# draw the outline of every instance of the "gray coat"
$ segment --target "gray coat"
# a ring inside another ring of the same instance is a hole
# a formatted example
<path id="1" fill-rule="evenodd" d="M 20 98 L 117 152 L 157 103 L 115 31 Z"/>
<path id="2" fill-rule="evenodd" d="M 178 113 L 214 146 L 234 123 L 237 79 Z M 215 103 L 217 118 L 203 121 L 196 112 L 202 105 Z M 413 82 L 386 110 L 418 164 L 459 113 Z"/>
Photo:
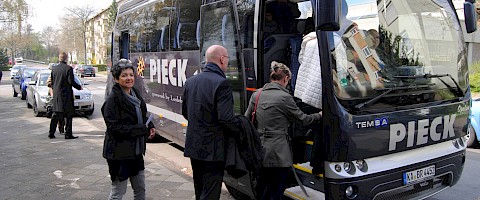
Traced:
<path id="1" fill-rule="evenodd" d="M 290 122 L 296 119 L 302 122 L 303 125 L 308 125 L 321 119 L 321 115 L 318 113 L 308 115 L 302 112 L 295 103 L 293 98 L 284 87 L 277 83 L 267 83 L 263 88 L 259 98 L 255 119 L 257 123 L 257 129 L 259 133 L 265 153 L 264 156 L 263 167 L 288 167 L 293 164 L 291 152 L 290 141 L 288 134 L 288 129 Z M 245 116 L 251 119 L 255 104 L 256 98 L 259 92 L 255 92 L 251 97 Z"/>

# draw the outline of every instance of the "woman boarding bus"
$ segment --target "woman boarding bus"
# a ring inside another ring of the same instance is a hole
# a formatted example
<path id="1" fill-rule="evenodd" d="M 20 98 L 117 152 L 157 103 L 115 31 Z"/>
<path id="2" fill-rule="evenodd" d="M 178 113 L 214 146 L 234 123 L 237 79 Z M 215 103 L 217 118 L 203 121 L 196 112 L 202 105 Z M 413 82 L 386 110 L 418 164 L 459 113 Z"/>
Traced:
<path id="1" fill-rule="evenodd" d="M 236 114 L 244 113 L 251 93 L 268 82 L 267 74 L 271 61 L 286 63 L 295 75 L 303 70 L 298 59 L 304 34 L 317 42 L 317 64 L 308 65 L 318 71 L 313 77 L 321 77 L 314 82 L 299 76 L 296 80 L 297 85 L 288 86 L 292 95 L 297 92 L 299 82 L 305 81 L 315 88 L 321 87 L 321 98 L 307 99 L 316 96 L 308 91 L 297 99 L 298 106 L 306 113 L 323 112 L 323 122 L 306 128 L 292 123 L 289 137 L 293 154 L 294 169 L 284 195 L 297 199 L 390 199 L 400 198 L 413 199 L 425 198 L 454 185 L 460 179 L 465 159 L 465 139 L 467 134 L 463 128 L 467 123 L 470 103 L 470 93 L 463 32 L 451 0 L 349 0 L 342 2 L 335 0 L 312 1 L 214 0 L 193 1 L 189 0 L 152 0 L 142 1 L 130 0 L 120 6 L 112 36 L 112 62 L 125 58 L 133 61 L 137 76 L 135 85 L 145 99 L 149 112 L 156 114 L 161 135 L 180 145 L 184 145 L 187 121 L 181 116 L 182 89 L 186 79 L 202 71 L 202 62 L 206 48 L 214 44 L 220 44 L 228 49 L 230 61 L 226 75 L 232 84 Z M 244 199 L 254 197 L 249 176 L 238 179 L 225 177 L 224 182 L 234 197 Z M 465 4 L 465 23 L 467 32 L 475 31 L 475 8 L 468 0 Z M 271 12 L 282 32 L 263 34 L 267 9 Z M 314 19 L 315 32 L 310 34 L 305 29 L 308 16 Z M 279 16 L 288 8 L 291 15 Z"/>

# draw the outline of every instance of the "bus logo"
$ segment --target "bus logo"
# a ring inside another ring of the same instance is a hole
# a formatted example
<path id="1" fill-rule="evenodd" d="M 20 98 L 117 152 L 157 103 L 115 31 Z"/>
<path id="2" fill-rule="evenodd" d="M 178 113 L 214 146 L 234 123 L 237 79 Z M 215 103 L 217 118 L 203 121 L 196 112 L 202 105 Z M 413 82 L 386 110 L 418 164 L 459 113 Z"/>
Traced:
<path id="1" fill-rule="evenodd" d="M 448 138 L 455 137 L 454 126 L 456 114 L 447 115 L 434 118 L 430 123 L 430 119 L 423 119 L 416 121 L 410 121 L 407 126 L 401 123 L 393 124 L 390 125 L 389 151 L 393 151 L 397 149 L 397 144 L 406 141 L 407 147 L 410 147 L 418 145 L 422 145 L 428 143 L 429 138 L 433 141 L 437 141 Z M 437 127 L 443 125 L 443 132 L 437 132 Z"/>
<path id="2" fill-rule="evenodd" d="M 183 87 L 183 86 L 186 81 L 186 70 L 188 62 L 188 59 L 170 59 L 172 60 L 164 59 L 150 59 L 150 81 L 154 83 L 154 77 L 156 74 L 157 82 L 166 85 L 170 85 L 179 87 Z"/>
<path id="3" fill-rule="evenodd" d="M 145 61 L 143 57 L 139 57 L 137 65 L 137 76 L 143 76 L 145 68 Z"/>

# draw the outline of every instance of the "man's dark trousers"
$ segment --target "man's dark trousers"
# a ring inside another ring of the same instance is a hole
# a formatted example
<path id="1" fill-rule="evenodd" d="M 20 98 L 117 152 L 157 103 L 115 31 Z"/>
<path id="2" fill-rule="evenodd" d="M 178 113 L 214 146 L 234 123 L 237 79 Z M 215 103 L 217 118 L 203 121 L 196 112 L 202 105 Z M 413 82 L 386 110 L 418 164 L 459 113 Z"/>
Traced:
<path id="1" fill-rule="evenodd" d="M 51 122 L 50 125 L 49 136 L 54 136 L 58 122 L 60 121 L 60 124 L 65 124 L 65 136 L 72 136 L 72 116 L 66 115 L 62 112 L 54 112 L 52 116 Z"/>
<path id="2" fill-rule="evenodd" d="M 193 174 L 195 192 L 196 200 L 214 200 L 220 198 L 221 189 L 224 173 L 225 161 L 205 161 L 193 159 L 191 157 L 191 162 Z"/>

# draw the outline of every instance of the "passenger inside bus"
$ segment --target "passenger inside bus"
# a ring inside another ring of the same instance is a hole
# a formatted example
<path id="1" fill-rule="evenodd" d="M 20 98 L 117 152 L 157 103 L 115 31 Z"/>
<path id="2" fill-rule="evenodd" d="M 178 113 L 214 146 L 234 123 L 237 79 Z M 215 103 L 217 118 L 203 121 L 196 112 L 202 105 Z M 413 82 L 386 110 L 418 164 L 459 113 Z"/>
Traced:
<path id="1" fill-rule="evenodd" d="M 272 12 L 274 18 L 280 26 L 282 30 L 283 33 L 291 33 L 294 26 L 294 20 L 299 17 L 301 13 L 300 12 L 296 3 L 293 3 L 287 0 L 277 0 L 275 1 L 267 4 L 267 10 L 269 10 L 273 12 L 273 14 Z"/>
<path id="2" fill-rule="evenodd" d="M 292 82 L 295 82 L 299 65 L 298 60 L 298 55 L 300 51 L 301 38 L 305 28 L 305 19 L 297 19 L 301 14 L 296 3 L 293 3 L 286 0 L 276 0 L 278 1 L 268 2 L 266 6 L 266 12 L 264 26 L 264 66 L 269 66 L 272 61 L 276 61 L 284 63 L 288 63 L 293 74 Z M 263 71 L 264 76 L 263 77 L 264 83 L 269 83 L 269 71 L 268 67 L 265 67 Z M 294 84 L 289 84 L 287 87 L 291 93 L 294 89 Z"/>

